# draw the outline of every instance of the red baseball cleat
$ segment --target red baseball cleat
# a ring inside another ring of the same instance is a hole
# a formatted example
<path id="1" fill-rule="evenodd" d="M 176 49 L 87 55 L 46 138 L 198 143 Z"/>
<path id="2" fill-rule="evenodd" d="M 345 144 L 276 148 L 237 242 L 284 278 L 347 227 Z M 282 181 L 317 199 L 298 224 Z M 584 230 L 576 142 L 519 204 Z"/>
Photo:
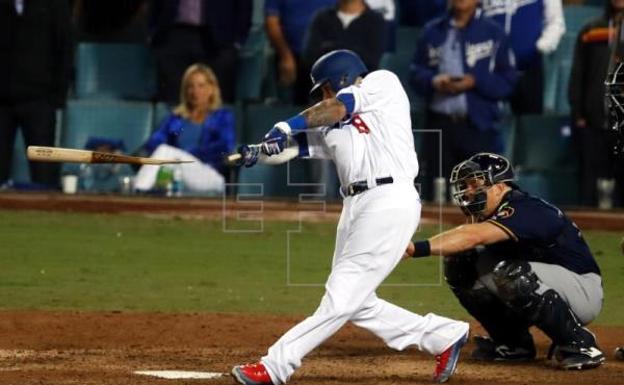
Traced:
<path id="1" fill-rule="evenodd" d="M 261 362 L 256 362 L 258 363 L 247 364 L 236 366 L 232 369 L 231 373 L 234 378 L 240 383 L 244 385 L 274 385 L 265 367 Z"/>
<path id="2" fill-rule="evenodd" d="M 461 349 L 468 339 L 468 331 L 462 337 L 441 354 L 435 356 L 436 362 L 436 367 L 434 373 L 433 379 L 435 382 L 442 383 L 448 381 L 455 371 L 460 354 Z"/>

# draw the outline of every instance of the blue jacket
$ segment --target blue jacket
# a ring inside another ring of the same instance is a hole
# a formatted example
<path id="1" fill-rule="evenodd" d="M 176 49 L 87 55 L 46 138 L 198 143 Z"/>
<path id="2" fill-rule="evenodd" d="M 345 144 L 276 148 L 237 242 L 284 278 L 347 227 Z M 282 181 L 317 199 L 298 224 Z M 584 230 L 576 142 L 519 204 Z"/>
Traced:
<path id="1" fill-rule="evenodd" d="M 534 0 L 522 2 L 518 2 L 517 7 L 508 7 L 505 2 L 490 0 L 481 0 L 481 6 L 485 16 L 489 17 L 496 21 L 501 27 L 505 29 L 510 39 L 510 43 L 516 57 L 518 69 L 524 70 L 537 60 L 542 60 L 536 44 L 542 33 L 544 22 L 544 4 L 543 0 Z"/>
<path id="2" fill-rule="evenodd" d="M 202 129 L 199 141 L 195 146 L 182 149 L 192 154 L 204 163 L 208 164 L 223 174 L 225 171 L 225 166 L 223 163 L 223 156 L 233 150 L 235 145 L 235 118 L 234 113 L 230 110 L 225 108 L 221 108 L 208 115 L 202 125 Z M 150 137 L 144 147 L 150 154 L 160 145 L 165 143 L 178 148 L 178 137 L 183 130 L 184 120 L 181 116 L 172 113 L 163 120 L 158 128 Z"/>
<path id="3" fill-rule="evenodd" d="M 473 75 L 476 83 L 474 88 L 466 92 L 469 120 L 482 131 L 496 129 L 495 123 L 500 119 L 499 101 L 506 99 L 512 92 L 519 73 L 515 70 L 513 54 L 504 32 L 495 22 L 482 16 L 478 9 L 475 15 L 465 28 L 461 29 L 458 34 L 463 58 L 464 73 Z M 450 26 L 452 16 L 448 13 L 444 17 L 436 19 L 426 25 L 418 43 L 417 49 L 410 67 L 410 81 L 416 92 L 430 101 L 434 91 L 432 84 L 432 78 L 438 74 L 439 56 L 441 46 L 445 43 Z"/>

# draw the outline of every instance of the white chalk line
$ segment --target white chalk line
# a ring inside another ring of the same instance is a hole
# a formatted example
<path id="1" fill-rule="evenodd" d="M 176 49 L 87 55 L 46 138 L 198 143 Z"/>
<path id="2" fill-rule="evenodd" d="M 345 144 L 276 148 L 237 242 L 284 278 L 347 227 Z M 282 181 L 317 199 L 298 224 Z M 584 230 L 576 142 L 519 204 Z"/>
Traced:
<path id="1" fill-rule="evenodd" d="M 162 370 L 158 371 L 135 371 L 134 373 L 136 374 L 149 376 L 166 379 L 213 379 L 220 378 L 228 374 L 227 373 L 213 372 L 204 372 L 188 371 L 166 370 Z"/>

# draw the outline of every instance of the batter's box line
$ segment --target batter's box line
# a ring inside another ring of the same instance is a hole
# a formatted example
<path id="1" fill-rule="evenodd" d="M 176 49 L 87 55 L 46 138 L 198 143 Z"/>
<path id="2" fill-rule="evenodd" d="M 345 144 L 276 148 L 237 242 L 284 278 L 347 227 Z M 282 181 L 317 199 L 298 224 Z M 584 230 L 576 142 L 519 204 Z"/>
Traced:
<path id="1" fill-rule="evenodd" d="M 244 197 L 264 198 L 264 183 L 226 183 L 223 195 L 222 196 L 222 231 L 225 233 L 264 233 L 264 200 L 252 200 L 240 199 Z M 259 221 L 259 229 L 228 229 L 227 224 L 227 195 L 228 187 L 232 187 L 235 186 L 259 186 L 259 193 L 237 193 L 235 196 L 235 203 L 240 203 L 252 205 L 259 205 L 259 209 L 257 210 L 234 211 L 237 220 L 247 222 Z M 245 214 L 249 216 L 248 218 L 244 218 Z"/>

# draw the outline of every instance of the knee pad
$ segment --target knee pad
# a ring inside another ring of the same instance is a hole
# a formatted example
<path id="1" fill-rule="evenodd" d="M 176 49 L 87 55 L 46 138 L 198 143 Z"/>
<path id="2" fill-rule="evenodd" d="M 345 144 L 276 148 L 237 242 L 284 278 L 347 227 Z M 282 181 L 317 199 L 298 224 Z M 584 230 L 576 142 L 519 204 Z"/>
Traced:
<path id="1" fill-rule="evenodd" d="M 477 250 L 471 250 L 459 253 L 458 253 L 444 257 L 443 261 L 445 280 L 454 292 L 457 289 L 471 289 L 474 285 L 478 276 L 476 268 L 476 263 L 478 256 Z"/>
<path id="2" fill-rule="evenodd" d="M 539 280 L 528 262 L 524 261 L 505 260 L 497 264 L 492 273 L 494 283 L 496 286 L 500 299 L 507 303 L 513 308 L 524 308 L 530 305 L 535 299 L 537 290 L 540 285 Z"/>

